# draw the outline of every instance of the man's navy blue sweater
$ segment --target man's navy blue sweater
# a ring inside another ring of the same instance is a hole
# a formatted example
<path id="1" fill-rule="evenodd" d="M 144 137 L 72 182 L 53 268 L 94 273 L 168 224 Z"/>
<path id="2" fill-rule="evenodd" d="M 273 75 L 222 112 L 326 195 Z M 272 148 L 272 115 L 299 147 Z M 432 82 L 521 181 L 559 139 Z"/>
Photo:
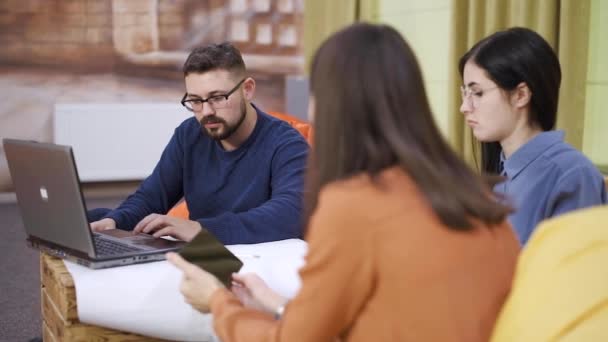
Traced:
<path id="1" fill-rule="evenodd" d="M 302 237 L 302 206 L 304 175 L 309 147 L 302 135 L 287 123 L 256 109 L 258 117 L 253 133 L 240 147 L 232 151 L 225 151 L 219 142 L 202 132 L 200 123 L 193 117 L 186 120 L 176 129 L 153 172 L 140 186 L 136 192 L 128 197 L 121 205 L 106 216 L 115 220 L 119 229 L 132 230 L 139 221 L 150 213 L 165 213 L 183 197 L 187 202 L 191 220 L 195 220 L 225 244 L 248 244 Z"/>

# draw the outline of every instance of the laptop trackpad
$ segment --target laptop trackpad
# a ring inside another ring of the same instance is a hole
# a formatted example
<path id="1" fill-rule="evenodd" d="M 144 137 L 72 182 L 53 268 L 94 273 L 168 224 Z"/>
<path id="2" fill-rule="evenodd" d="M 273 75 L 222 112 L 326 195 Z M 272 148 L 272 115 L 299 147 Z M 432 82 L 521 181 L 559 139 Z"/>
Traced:
<path id="1" fill-rule="evenodd" d="M 138 248 L 151 249 L 159 249 L 174 248 L 178 245 L 182 245 L 186 242 L 178 241 L 173 241 L 161 238 L 156 238 L 151 235 L 140 233 L 142 234 L 133 235 L 132 232 L 119 229 L 112 229 L 109 230 L 98 232 L 111 237 L 118 241 Z"/>

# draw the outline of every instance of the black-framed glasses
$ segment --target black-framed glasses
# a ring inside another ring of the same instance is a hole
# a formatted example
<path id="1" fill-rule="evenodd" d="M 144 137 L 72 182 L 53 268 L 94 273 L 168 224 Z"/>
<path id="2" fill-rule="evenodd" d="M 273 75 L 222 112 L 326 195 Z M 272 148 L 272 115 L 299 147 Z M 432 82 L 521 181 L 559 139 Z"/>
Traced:
<path id="1" fill-rule="evenodd" d="M 205 102 L 209 103 L 209 105 L 215 109 L 222 108 L 227 105 L 229 96 L 233 94 L 242 84 L 247 78 L 243 78 L 237 85 L 225 94 L 215 95 L 210 97 L 206 99 L 200 98 L 186 99 L 189 93 L 185 93 L 180 103 L 189 110 L 194 112 L 197 111 L 201 111 Z"/>

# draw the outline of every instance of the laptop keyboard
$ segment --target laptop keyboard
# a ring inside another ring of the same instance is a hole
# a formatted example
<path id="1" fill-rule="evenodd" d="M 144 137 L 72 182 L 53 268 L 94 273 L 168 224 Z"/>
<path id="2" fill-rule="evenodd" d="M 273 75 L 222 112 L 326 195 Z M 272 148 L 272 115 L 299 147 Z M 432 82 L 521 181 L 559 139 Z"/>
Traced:
<path id="1" fill-rule="evenodd" d="M 94 236 L 94 242 L 97 254 L 100 255 L 113 255 L 124 254 L 134 252 L 141 251 L 141 249 L 134 247 L 118 243 L 114 241 L 101 238 L 97 236 Z"/>

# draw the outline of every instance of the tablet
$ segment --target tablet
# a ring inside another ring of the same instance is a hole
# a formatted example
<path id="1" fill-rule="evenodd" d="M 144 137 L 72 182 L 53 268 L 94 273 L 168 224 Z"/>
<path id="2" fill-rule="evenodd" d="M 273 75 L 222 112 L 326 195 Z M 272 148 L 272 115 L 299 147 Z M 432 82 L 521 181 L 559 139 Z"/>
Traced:
<path id="1" fill-rule="evenodd" d="M 232 278 L 232 273 L 238 272 L 243 265 L 242 261 L 231 252 L 211 233 L 203 229 L 198 235 L 179 251 L 179 254 L 188 261 L 198 266 L 204 270 L 216 276 L 227 288 L 231 288 Z"/>

